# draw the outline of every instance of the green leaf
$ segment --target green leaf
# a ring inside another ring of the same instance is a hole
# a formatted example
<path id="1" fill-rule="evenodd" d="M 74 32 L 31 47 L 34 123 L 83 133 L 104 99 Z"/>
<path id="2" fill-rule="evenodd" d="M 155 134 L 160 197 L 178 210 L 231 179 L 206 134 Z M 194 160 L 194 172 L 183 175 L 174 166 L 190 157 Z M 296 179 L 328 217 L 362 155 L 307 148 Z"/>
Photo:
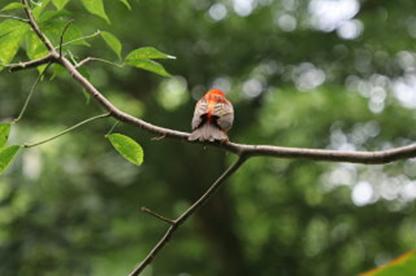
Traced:
<path id="1" fill-rule="evenodd" d="M 129 53 L 126 58 L 126 61 L 138 60 L 145 59 L 176 59 L 176 57 L 162 52 L 159 50 L 153 47 L 143 47 L 134 50 Z"/>
<path id="2" fill-rule="evenodd" d="M 129 65 L 149 71 L 160 75 L 165 77 L 169 77 L 170 75 L 161 64 L 152 60 L 153 59 L 174 59 L 177 57 L 164 53 L 157 49 L 153 47 L 144 47 L 142 48 L 136 49 L 130 52 L 125 59 L 125 63 Z"/>
<path id="3" fill-rule="evenodd" d="M 41 26 L 47 24 L 56 24 L 56 22 L 60 21 L 62 25 L 62 21 L 66 21 L 68 22 L 71 15 L 71 13 L 65 10 L 59 10 L 61 11 L 55 10 L 46 10 L 41 14 L 37 20 L 38 20 L 38 22 Z"/>
<path id="4" fill-rule="evenodd" d="M 161 64 L 152 60 L 133 60 L 135 61 L 127 62 L 127 64 L 128 64 L 141 69 L 152 72 L 164 77 L 169 77 L 171 76 Z"/>
<path id="5" fill-rule="evenodd" d="M 20 46 L 21 42 L 29 28 L 27 24 L 13 20 L 4 20 L 0 25 L 0 64 L 6 64 L 10 63 L 16 54 Z"/>
<path id="6" fill-rule="evenodd" d="M 362 276 L 403 276 L 416 275 L 416 251 L 411 251 L 406 253 L 384 265 L 380 267 L 365 273 L 359 274 Z"/>
<path id="7" fill-rule="evenodd" d="M 103 0 L 81 0 L 82 4 L 83 4 L 87 11 L 94 15 L 96 15 L 104 19 L 105 20 L 110 24 L 110 21 L 105 11 Z"/>
<path id="8" fill-rule="evenodd" d="M 24 5 L 18 2 L 15 2 L 11 3 L 2 8 L 1 11 L 9 11 L 18 9 L 22 9 L 24 6 Z"/>
<path id="9" fill-rule="evenodd" d="M 5 146 L 6 143 L 8 139 L 10 131 L 11 125 L 12 124 L 0 124 L 0 149 Z"/>
<path id="10" fill-rule="evenodd" d="M 122 45 L 117 37 L 112 34 L 108 32 L 103 31 L 101 34 L 102 37 L 108 46 L 115 52 L 117 56 L 121 59 Z"/>
<path id="11" fill-rule="evenodd" d="M 132 9 L 130 3 L 129 4 L 128 0 L 120 0 L 130 11 Z"/>
<path id="12" fill-rule="evenodd" d="M 107 137 L 113 146 L 121 155 L 123 157 L 129 161 L 130 162 L 138 166 L 142 164 L 144 155 L 143 150 L 140 144 L 139 144 L 131 138 L 125 135 L 119 133 L 115 133 L 107 136 Z"/>
<path id="13" fill-rule="evenodd" d="M 54 5 L 58 10 L 62 10 L 66 5 L 69 1 L 70 0 L 52 0 L 52 2 Z"/>
<path id="14" fill-rule="evenodd" d="M 26 41 L 26 53 L 29 58 L 32 59 L 40 58 L 48 54 L 48 50 L 45 46 L 40 40 L 35 33 L 31 33 L 27 36 Z"/>
<path id="15" fill-rule="evenodd" d="M 4 147 L 4 148 L 0 150 L 0 173 L 1 175 L 4 171 L 9 165 L 14 158 L 16 154 L 20 148 L 20 146 L 16 145 L 11 145 L 13 146 Z"/>
<path id="16" fill-rule="evenodd" d="M 51 0 L 44 0 L 40 1 L 38 0 L 36 6 L 32 11 L 35 18 L 36 20 L 41 15 L 45 8 L 49 5 L 50 1 Z"/>

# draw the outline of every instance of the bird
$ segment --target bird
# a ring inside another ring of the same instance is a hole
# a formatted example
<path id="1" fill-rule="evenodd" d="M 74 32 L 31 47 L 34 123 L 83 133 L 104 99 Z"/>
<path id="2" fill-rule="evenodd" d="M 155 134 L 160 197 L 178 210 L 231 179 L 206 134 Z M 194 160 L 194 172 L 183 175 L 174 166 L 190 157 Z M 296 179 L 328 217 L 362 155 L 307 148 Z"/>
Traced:
<path id="1" fill-rule="evenodd" d="M 189 141 L 211 141 L 209 142 L 219 141 L 224 143 L 229 141 L 227 133 L 232 127 L 234 119 L 234 109 L 230 101 L 226 99 L 224 92 L 219 89 L 214 88 L 211 89 L 196 103 L 192 121 L 192 132 L 188 138 Z"/>

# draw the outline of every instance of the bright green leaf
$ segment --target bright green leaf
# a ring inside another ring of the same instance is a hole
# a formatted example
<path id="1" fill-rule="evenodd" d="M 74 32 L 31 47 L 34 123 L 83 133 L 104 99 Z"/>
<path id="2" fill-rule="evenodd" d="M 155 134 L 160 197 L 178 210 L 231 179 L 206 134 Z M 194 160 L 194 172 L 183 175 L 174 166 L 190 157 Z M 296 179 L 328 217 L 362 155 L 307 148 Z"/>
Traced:
<path id="1" fill-rule="evenodd" d="M 8 139 L 8 138 L 10 131 L 11 125 L 9 124 L 0 124 L 0 150 L 5 145 Z"/>
<path id="2" fill-rule="evenodd" d="M 38 23 L 41 25 L 49 24 L 55 24 L 59 21 L 62 25 L 62 21 L 67 21 L 64 23 L 68 22 L 71 15 L 71 13 L 69 11 L 65 10 L 55 11 L 57 10 L 46 10 L 40 15 L 38 19 Z"/>
<path id="3" fill-rule="evenodd" d="M 4 171 L 9 165 L 14 158 L 16 154 L 20 148 L 21 147 L 17 145 L 13 145 L 11 146 L 5 147 L 0 150 L 0 173 L 1 175 Z"/>
<path id="4" fill-rule="evenodd" d="M 176 59 L 176 57 L 162 52 L 159 50 L 153 47 L 141 47 L 143 48 L 139 48 L 132 51 L 127 55 L 126 60 L 128 62 L 133 60 L 152 59 Z"/>
<path id="5" fill-rule="evenodd" d="M 416 275 L 416 251 L 411 251 L 406 253 L 384 265 L 380 267 L 365 273 L 359 275 L 366 276 L 403 276 Z"/>
<path id="6" fill-rule="evenodd" d="M 24 7 L 23 4 L 22 4 L 18 2 L 14 2 L 12 3 L 11 3 L 2 8 L 1 11 L 9 11 L 17 9 L 22 9 Z"/>
<path id="7" fill-rule="evenodd" d="M 122 45 L 117 37 L 112 34 L 108 32 L 103 31 L 101 34 L 102 37 L 109 47 L 115 52 L 117 56 L 121 59 Z"/>
<path id="8" fill-rule="evenodd" d="M 37 1 L 36 7 L 32 10 L 33 14 L 36 20 L 41 15 L 45 8 L 49 5 L 50 1 L 51 0 L 44 0 L 40 1 Z"/>
<path id="9" fill-rule="evenodd" d="M 58 10 L 62 10 L 69 1 L 70 0 L 52 0 L 52 2 L 54 5 Z"/>
<path id="10" fill-rule="evenodd" d="M 107 137 L 113 146 L 121 155 L 123 157 L 129 161 L 130 162 L 138 166 L 142 164 L 144 155 L 143 150 L 140 144 L 139 144 L 131 138 L 125 135 L 117 133 L 115 133 L 107 136 Z"/>
<path id="11" fill-rule="evenodd" d="M 24 36 L 29 29 L 29 27 L 27 24 L 13 20 L 4 20 L 0 25 L 0 64 L 9 64 L 16 54 L 19 48 L 21 42 Z"/>
<path id="12" fill-rule="evenodd" d="M 132 9 L 130 3 L 129 4 L 128 0 L 120 0 L 130 11 Z"/>
<path id="13" fill-rule="evenodd" d="M 130 60 L 132 61 L 127 61 L 126 63 L 132 66 L 148 71 L 155 73 L 164 77 L 169 77 L 171 76 L 160 63 L 156 62 L 152 60 Z"/>
<path id="14" fill-rule="evenodd" d="M 40 40 L 35 33 L 31 33 L 27 36 L 26 41 L 26 53 L 29 58 L 32 59 L 40 58 L 48 54 L 48 50 L 45 46 Z"/>
<path id="15" fill-rule="evenodd" d="M 105 11 L 103 0 L 81 0 L 82 3 L 87 10 L 87 11 L 104 19 L 108 22 L 106 23 L 110 23 L 110 21 Z"/>

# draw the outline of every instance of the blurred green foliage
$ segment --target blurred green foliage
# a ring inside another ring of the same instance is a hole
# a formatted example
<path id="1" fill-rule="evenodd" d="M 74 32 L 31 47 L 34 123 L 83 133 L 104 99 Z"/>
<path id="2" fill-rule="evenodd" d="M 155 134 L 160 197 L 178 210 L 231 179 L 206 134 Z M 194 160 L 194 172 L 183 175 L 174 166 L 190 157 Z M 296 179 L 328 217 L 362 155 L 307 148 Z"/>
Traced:
<path id="1" fill-rule="evenodd" d="M 163 65 L 174 77 L 162 78 L 152 73 L 93 61 L 82 66 L 83 73 L 118 107 L 149 122 L 179 130 L 189 130 L 194 103 L 208 88 L 215 86 L 224 89 L 236 108 L 236 123 L 230 134 L 232 140 L 245 143 L 353 150 L 374 150 L 409 144 L 416 138 L 414 123 L 416 116 L 416 22 L 414 1 L 301 0 L 199 0 L 189 1 L 177 0 L 103 1 L 104 9 L 90 9 L 87 3 L 102 1 L 32 0 L 42 28 L 57 46 L 62 30 L 70 18 L 75 19 L 65 36 L 65 53 L 78 62 L 89 56 L 117 62 L 114 54 L 124 57 L 134 49 L 151 46 L 175 56 L 177 60 L 163 60 Z M 416 160 L 411 159 L 383 166 L 257 158 L 248 162 L 228 182 L 222 190 L 181 229 L 146 274 L 153 275 L 353 275 L 379 265 L 415 247 Z M 139 168 L 122 159 L 104 137 L 115 121 L 109 119 L 97 121 L 47 144 L 20 152 L 15 162 L 0 179 L 0 275 L 125 275 L 143 258 L 164 232 L 166 225 L 140 212 L 140 205 L 174 218 L 189 206 L 227 166 L 232 156 L 218 150 L 166 139 L 154 142 L 150 133 L 122 124 L 115 129 L 141 142 L 146 160 Z M 39 85 L 23 119 L 12 127 L 11 144 L 38 141 L 102 111 L 94 101 L 86 100 L 80 87 L 58 65 L 54 65 Z M 0 74 L 0 118 L 5 121 L 16 118 L 37 75 L 36 69 L 12 74 L 4 71 Z M 23 46 L 13 61 L 20 61 L 43 56 L 46 50 L 22 23 L 3 18 L 1 30 L 13 27 L 15 38 L 0 32 L 0 60 L 3 65 L 11 62 L 15 41 Z M 97 30 L 105 31 L 102 40 L 95 34 Z M 10 10 L 14 15 L 23 16 L 21 10 Z M 0 0 L 1 8 L 11 2 Z"/>
<path id="2" fill-rule="evenodd" d="M 379 268 L 370 271 L 362 274 L 362 276 L 388 276 L 395 275 L 399 276 L 404 275 L 412 275 L 416 273 L 416 259 L 414 250 L 404 254 L 384 265 Z"/>

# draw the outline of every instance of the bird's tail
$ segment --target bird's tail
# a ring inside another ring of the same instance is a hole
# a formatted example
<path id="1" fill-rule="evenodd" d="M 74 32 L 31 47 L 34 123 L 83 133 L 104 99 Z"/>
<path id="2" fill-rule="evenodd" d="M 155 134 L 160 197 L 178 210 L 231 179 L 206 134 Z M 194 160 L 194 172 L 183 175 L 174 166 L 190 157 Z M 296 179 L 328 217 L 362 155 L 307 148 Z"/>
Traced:
<path id="1" fill-rule="evenodd" d="M 226 133 L 222 130 L 217 127 L 216 126 L 209 123 L 205 123 L 200 127 L 194 130 L 188 138 L 189 141 L 193 141 L 197 140 L 202 141 L 221 141 L 223 142 L 228 140 L 228 137 Z"/>

